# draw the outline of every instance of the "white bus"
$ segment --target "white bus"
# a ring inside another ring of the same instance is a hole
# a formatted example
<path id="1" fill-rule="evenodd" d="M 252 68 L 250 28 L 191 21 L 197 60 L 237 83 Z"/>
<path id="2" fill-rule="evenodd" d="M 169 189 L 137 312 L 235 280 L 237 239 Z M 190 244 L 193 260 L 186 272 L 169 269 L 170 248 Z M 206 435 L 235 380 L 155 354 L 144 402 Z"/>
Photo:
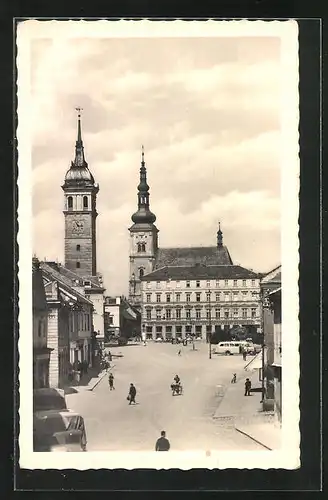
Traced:
<path id="1" fill-rule="evenodd" d="M 218 354 L 232 355 L 241 353 L 241 348 L 242 346 L 245 351 L 246 349 L 246 352 L 253 351 L 254 347 L 250 342 L 240 341 L 224 341 L 219 343 L 216 350 Z"/>

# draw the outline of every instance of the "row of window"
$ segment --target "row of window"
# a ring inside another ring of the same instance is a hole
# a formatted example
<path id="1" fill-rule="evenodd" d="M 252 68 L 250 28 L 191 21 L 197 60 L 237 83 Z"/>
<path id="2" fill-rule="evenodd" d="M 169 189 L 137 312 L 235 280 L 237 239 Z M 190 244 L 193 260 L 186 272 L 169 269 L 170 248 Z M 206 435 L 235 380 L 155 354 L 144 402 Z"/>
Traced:
<path id="1" fill-rule="evenodd" d="M 71 332 L 73 332 L 77 330 L 84 331 L 89 331 L 90 329 L 90 315 L 86 313 L 74 313 L 70 315 L 69 320 L 69 327 Z"/>
<path id="2" fill-rule="evenodd" d="M 161 309 L 156 309 L 155 314 L 156 312 L 155 318 L 152 314 L 153 311 L 150 309 L 146 309 L 146 319 L 169 320 L 174 318 L 178 320 L 182 319 L 193 319 L 191 318 L 201 319 L 205 318 L 210 320 L 212 316 L 210 308 L 206 310 L 206 316 L 202 315 L 202 309 L 195 309 L 195 316 L 192 316 L 192 309 L 186 309 L 184 318 L 182 314 L 182 309 L 166 309 L 164 316 Z M 215 318 L 218 319 L 222 318 L 227 319 L 232 318 L 255 318 L 257 315 L 257 309 L 255 308 L 247 309 L 249 308 L 241 308 L 241 315 L 239 308 L 233 308 L 232 310 L 228 309 L 222 311 L 219 309 L 215 309 Z"/>
<path id="3" fill-rule="evenodd" d="M 224 301 L 230 301 L 232 300 L 237 301 L 240 296 L 240 292 L 224 292 L 222 296 L 223 296 Z M 166 302 L 169 303 L 175 299 L 176 302 L 181 302 L 182 293 L 175 293 L 174 297 L 171 293 L 166 293 L 165 296 Z M 192 293 L 185 292 L 185 302 L 192 302 Z M 195 302 L 202 302 L 201 298 L 202 298 L 201 292 L 195 292 Z M 242 291 L 241 294 L 242 299 L 245 300 L 249 297 L 249 292 L 246 291 Z M 156 302 L 158 303 L 162 302 L 162 293 L 156 293 Z M 152 294 L 148 293 L 146 295 L 146 302 L 148 303 L 152 302 Z M 221 294 L 216 292 L 215 297 L 215 301 L 217 302 L 221 301 Z M 210 302 L 211 298 L 211 293 L 206 293 L 206 301 Z"/>
<path id="4" fill-rule="evenodd" d="M 68 195 L 67 202 L 68 209 L 73 209 L 73 197 Z M 83 196 L 83 207 L 84 209 L 88 209 L 89 205 L 89 201 L 87 196 Z"/>
<path id="5" fill-rule="evenodd" d="M 256 285 L 256 279 L 248 280 L 244 279 L 240 280 L 236 279 L 232 280 L 227 279 L 223 280 L 215 280 L 215 284 L 216 288 L 220 287 L 220 282 L 224 280 L 224 286 L 228 286 L 232 284 L 234 287 L 241 286 L 246 287 L 251 281 L 251 287 Z M 168 280 L 164 282 L 166 283 L 166 288 L 174 288 L 174 283 L 176 288 L 189 288 L 194 287 L 193 281 L 189 281 L 183 282 L 186 286 L 181 286 L 181 281 L 174 281 Z M 195 288 L 200 288 L 204 280 L 195 280 Z M 156 281 L 156 288 L 158 289 L 162 288 L 163 281 Z M 211 285 L 214 281 L 206 280 L 206 287 L 211 287 Z M 146 282 L 146 288 L 151 288 L 151 282 Z"/>
<path id="6" fill-rule="evenodd" d="M 173 330 L 172 325 L 168 325 L 164 327 L 160 325 L 156 325 L 155 329 L 156 335 L 156 336 L 160 336 L 164 332 L 169 335 L 171 335 Z M 176 337 L 180 337 L 182 335 L 183 331 L 183 326 L 179 325 L 176 325 L 175 328 Z M 201 335 L 202 331 L 202 325 L 195 325 L 194 334 L 195 332 L 196 336 Z M 184 328 L 186 335 L 190 335 L 193 333 L 192 330 L 192 325 L 185 325 Z M 146 326 L 146 333 L 150 335 L 153 331 L 153 326 Z M 210 332 L 213 331 L 213 327 L 209 325 L 206 325 L 206 332 Z"/>

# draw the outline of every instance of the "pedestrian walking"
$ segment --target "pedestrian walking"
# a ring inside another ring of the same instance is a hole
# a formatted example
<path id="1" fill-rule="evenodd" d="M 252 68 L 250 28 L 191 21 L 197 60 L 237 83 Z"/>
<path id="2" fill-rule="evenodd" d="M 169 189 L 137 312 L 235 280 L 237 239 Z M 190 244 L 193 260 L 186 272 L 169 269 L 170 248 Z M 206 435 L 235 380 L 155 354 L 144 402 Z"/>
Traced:
<path id="1" fill-rule="evenodd" d="M 137 392 L 135 387 L 132 382 L 130 385 L 129 392 L 127 399 L 129 400 L 129 405 L 133 404 L 132 403 L 132 401 L 135 405 L 136 403 L 135 399 L 136 395 L 136 391 Z"/>
<path id="2" fill-rule="evenodd" d="M 247 354 L 245 350 L 243 352 L 243 360 L 246 361 L 246 358 Z"/>
<path id="3" fill-rule="evenodd" d="M 245 386 L 245 394 L 243 395 L 248 396 L 250 396 L 251 386 L 251 382 L 248 377 L 247 379 L 246 377 Z"/>
<path id="4" fill-rule="evenodd" d="M 155 451 L 168 451 L 170 448 L 170 443 L 168 439 L 166 437 L 166 433 L 165 431 L 161 431 L 161 437 L 157 439 L 155 447 Z"/>
<path id="5" fill-rule="evenodd" d="M 234 373 L 232 378 L 231 383 L 236 383 L 236 373 Z"/>
<path id="6" fill-rule="evenodd" d="M 114 377 L 112 373 L 110 373 L 109 376 L 108 380 L 109 384 L 110 391 L 111 390 L 115 390 L 114 383 Z"/>

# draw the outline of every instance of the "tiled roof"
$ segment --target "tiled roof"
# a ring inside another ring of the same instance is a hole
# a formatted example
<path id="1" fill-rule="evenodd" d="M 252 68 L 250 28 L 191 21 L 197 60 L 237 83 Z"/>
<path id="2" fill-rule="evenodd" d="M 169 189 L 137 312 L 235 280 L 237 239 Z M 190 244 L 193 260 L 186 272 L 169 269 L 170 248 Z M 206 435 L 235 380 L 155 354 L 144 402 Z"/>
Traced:
<path id="1" fill-rule="evenodd" d="M 102 290 L 104 289 L 99 283 L 97 278 L 88 276 L 82 277 L 58 263 L 56 262 L 45 262 L 41 264 L 45 264 L 50 267 L 56 272 L 60 274 L 62 281 L 66 283 L 69 286 L 83 286 L 83 281 L 90 281 L 93 287 L 94 288 L 98 288 Z"/>
<path id="2" fill-rule="evenodd" d="M 176 280 L 209 279 L 254 279 L 259 278 L 259 274 L 237 265 L 215 265 L 211 266 L 197 265 L 195 266 L 168 266 L 154 271 L 146 275 L 142 279 L 142 281 L 158 281 L 171 279 Z"/>
<path id="3" fill-rule="evenodd" d="M 46 262 L 41 262 L 40 267 L 47 278 L 56 280 L 60 286 L 67 290 L 67 292 L 72 294 L 72 295 L 76 296 L 77 300 L 90 304 L 92 304 L 92 302 L 79 292 L 77 290 L 72 284 L 72 280 L 69 280 L 63 276 L 64 275 Z"/>
<path id="4" fill-rule="evenodd" d="M 196 264 L 211 265 L 232 265 L 233 263 L 228 250 L 226 246 L 216 247 L 198 247 L 176 248 L 160 248 L 157 253 L 155 264 L 155 269 L 159 269 L 168 266 L 195 266 Z"/>

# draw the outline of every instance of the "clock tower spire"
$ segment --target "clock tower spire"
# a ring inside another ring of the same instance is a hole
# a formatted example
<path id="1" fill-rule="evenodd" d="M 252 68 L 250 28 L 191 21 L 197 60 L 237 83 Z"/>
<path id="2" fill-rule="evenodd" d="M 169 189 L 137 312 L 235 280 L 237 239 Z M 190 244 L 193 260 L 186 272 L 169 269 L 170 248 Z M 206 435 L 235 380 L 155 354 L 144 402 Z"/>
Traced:
<path id="1" fill-rule="evenodd" d="M 96 219 L 97 215 L 96 206 L 96 198 L 100 187 L 95 182 L 92 174 L 85 159 L 81 127 L 81 114 L 82 108 L 76 108 L 77 114 L 77 138 L 75 146 L 75 158 L 66 174 L 64 184 L 61 186 L 64 192 L 65 242 L 65 267 L 73 271 L 77 274 L 83 277 L 91 277 L 97 275 L 96 259 Z"/>

